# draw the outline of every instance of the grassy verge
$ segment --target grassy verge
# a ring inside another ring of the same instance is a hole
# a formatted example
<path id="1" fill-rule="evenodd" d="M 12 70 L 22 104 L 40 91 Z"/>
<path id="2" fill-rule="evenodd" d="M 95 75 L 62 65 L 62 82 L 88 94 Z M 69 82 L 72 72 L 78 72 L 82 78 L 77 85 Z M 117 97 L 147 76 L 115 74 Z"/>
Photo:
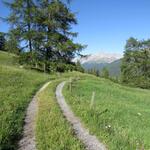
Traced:
<path id="1" fill-rule="evenodd" d="M 114 83 L 108 80 L 100 79 L 91 76 L 86 76 L 78 81 L 74 82 L 72 88 L 72 92 L 68 91 L 68 86 L 66 85 L 63 92 L 68 103 L 72 108 L 76 115 L 80 117 L 85 126 L 90 129 L 90 132 L 94 134 L 102 141 L 107 145 L 108 145 L 108 149 L 113 150 L 127 150 L 142 149 L 146 149 L 146 150 L 150 149 L 150 116 L 150 108 L 149 110 L 150 102 L 150 90 L 141 90 L 143 89 L 125 87 Z M 90 108 L 91 98 L 93 90 L 95 92 L 95 96 L 94 101 L 92 108 Z"/>
<path id="2" fill-rule="evenodd" d="M 4 63 L 0 64 L 0 150 L 5 149 L 12 149 L 10 150 L 16 149 L 16 141 L 19 139 L 22 132 L 26 108 L 27 108 L 28 104 L 32 98 L 33 95 L 44 82 L 49 79 L 49 76 L 44 74 L 33 71 L 21 69 L 12 66 L 8 66 L 8 64 Z"/>
<path id="3" fill-rule="evenodd" d="M 13 54 L 1 51 L 0 52 L 0 65 L 10 66 L 19 65 L 15 62 L 18 62 L 16 60 L 17 58 L 18 57 Z"/>
<path id="4" fill-rule="evenodd" d="M 38 95 L 38 98 L 39 110 L 37 118 L 36 135 L 37 146 L 38 150 L 83 150 L 84 148 L 80 141 L 79 140 L 75 138 L 74 134 L 70 126 L 67 122 L 65 118 L 63 116 L 62 112 L 61 112 L 56 100 L 55 95 L 55 91 L 56 87 L 61 81 L 62 80 L 58 80 L 54 81 L 43 91 Z M 68 76 L 67 74 L 64 76 Z"/>

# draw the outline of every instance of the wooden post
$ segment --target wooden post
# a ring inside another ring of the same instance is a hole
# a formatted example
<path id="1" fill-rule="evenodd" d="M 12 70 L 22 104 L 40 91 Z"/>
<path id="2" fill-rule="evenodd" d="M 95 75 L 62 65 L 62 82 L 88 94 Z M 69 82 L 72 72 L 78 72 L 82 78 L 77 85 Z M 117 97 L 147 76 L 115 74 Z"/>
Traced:
<path id="1" fill-rule="evenodd" d="M 46 67 L 45 62 L 43 68 L 44 66 L 44 74 L 46 71 Z"/>
<path id="2" fill-rule="evenodd" d="M 70 76 L 69 85 L 70 92 L 72 92 L 72 86 L 71 83 L 72 85 L 72 80 Z"/>
<path id="3" fill-rule="evenodd" d="M 95 96 L 95 92 L 93 90 L 92 94 L 90 106 L 90 109 L 92 109 L 94 102 Z"/>

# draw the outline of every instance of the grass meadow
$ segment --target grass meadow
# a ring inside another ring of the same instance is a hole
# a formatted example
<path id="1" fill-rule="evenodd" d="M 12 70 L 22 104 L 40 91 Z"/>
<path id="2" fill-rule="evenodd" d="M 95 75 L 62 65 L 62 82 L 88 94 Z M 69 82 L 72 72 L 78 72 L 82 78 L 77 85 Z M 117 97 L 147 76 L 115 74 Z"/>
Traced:
<path id="1" fill-rule="evenodd" d="M 18 65 L 16 59 L 17 61 L 17 56 L 16 56 L 13 54 L 2 51 L 0 51 L 0 65 L 11 66 L 17 66 Z"/>
<path id="2" fill-rule="evenodd" d="M 17 143 L 21 136 L 23 129 L 25 115 L 27 107 L 33 96 L 36 92 L 46 81 L 50 80 L 54 80 L 55 78 L 60 79 L 60 81 L 56 81 L 51 84 L 47 89 L 40 94 L 38 98 L 39 100 L 39 113 L 37 117 L 37 139 L 37 145 L 38 149 L 42 150 L 59 149 L 57 150 L 65 149 L 69 149 L 83 150 L 83 145 L 75 137 L 70 125 L 67 122 L 63 116 L 56 102 L 55 95 L 55 91 L 56 85 L 60 82 L 62 78 L 68 78 L 71 76 L 81 75 L 76 72 L 70 73 L 50 75 L 42 73 L 37 72 L 32 70 L 28 70 L 24 69 L 18 65 L 16 60 L 17 58 L 16 56 L 5 52 L 0 52 L 0 150 L 4 150 L 8 149 L 13 150 L 17 149 Z"/>
<path id="3" fill-rule="evenodd" d="M 19 140 L 22 132 L 24 120 L 26 109 L 28 105 L 36 91 L 40 88 L 40 86 L 50 78 L 49 75 L 44 74 L 29 70 L 22 69 L 17 66 L 13 65 L 13 62 L 15 62 L 14 57 L 13 55 L 7 53 L 1 52 L 0 53 L 0 150 L 3 149 L 12 149 L 10 150 L 16 149 L 17 143 L 18 138 Z"/>
<path id="4" fill-rule="evenodd" d="M 52 80 L 51 84 L 43 91 L 38 96 L 38 101 L 39 107 L 36 122 L 36 134 L 37 150 L 81 150 L 85 149 L 82 143 L 75 137 L 75 133 L 72 131 L 71 126 L 64 117 L 56 101 L 55 94 L 56 87 L 61 81 L 68 80 L 72 81 L 71 84 L 67 83 L 63 91 L 65 97 L 67 102 L 71 107 L 73 111 L 82 121 L 85 127 L 89 129 L 91 134 L 95 134 L 108 148 L 110 150 L 142 150 L 140 149 L 150 150 L 150 108 L 149 110 L 150 102 L 150 91 L 142 89 L 128 87 L 117 84 L 105 79 L 99 78 L 89 75 L 76 72 L 72 72 L 68 73 L 51 75 L 41 73 L 31 70 L 27 70 L 19 67 L 15 60 L 17 59 L 14 55 L 3 52 L 0 52 L 0 150 L 4 150 L 9 149 L 13 150 L 17 149 L 17 141 L 20 139 L 23 128 L 26 109 L 33 96 L 40 87 L 45 81 Z"/>
<path id="5" fill-rule="evenodd" d="M 72 84 L 72 90 L 68 90 L 69 84 L 65 86 L 63 93 L 64 93 L 67 102 L 71 107 L 75 113 L 81 120 L 86 127 L 89 128 L 91 133 L 96 135 L 104 144 L 106 144 L 109 150 L 133 150 L 137 149 L 139 150 L 143 149 L 148 150 L 150 149 L 150 108 L 149 110 L 150 102 L 150 91 L 136 88 L 131 88 L 119 85 L 105 79 L 100 79 L 96 77 L 92 76 L 86 76 L 80 80 L 74 81 Z M 94 100 L 91 105 L 91 98 L 94 91 L 95 93 Z"/>

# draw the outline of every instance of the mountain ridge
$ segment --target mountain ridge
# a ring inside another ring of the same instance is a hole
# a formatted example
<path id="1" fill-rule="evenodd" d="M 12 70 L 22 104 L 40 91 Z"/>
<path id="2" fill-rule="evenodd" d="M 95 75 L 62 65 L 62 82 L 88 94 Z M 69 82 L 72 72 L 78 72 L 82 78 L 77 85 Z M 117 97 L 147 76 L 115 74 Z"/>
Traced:
<path id="1" fill-rule="evenodd" d="M 110 53 L 98 52 L 100 53 L 92 54 L 91 54 L 85 57 L 80 59 L 81 64 L 89 62 L 92 63 L 92 62 L 99 63 L 112 63 L 112 62 L 121 58 L 122 58 L 122 54 L 114 53 Z"/>
<path id="2" fill-rule="evenodd" d="M 120 76 L 121 71 L 120 66 L 121 68 L 121 62 L 122 56 L 121 54 L 109 53 L 100 53 L 96 54 L 90 55 L 85 58 L 80 59 L 81 64 L 83 68 L 87 71 L 93 69 L 99 70 L 101 72 L 104 67 L 106 67 L 108 70 L 110 74 L 110 76 L 117 77 L 115 76 Z"/>
<path id="3" fill-rule="evenodd" d="M 119 59 L 117 60 L 116 60 L 111 63 L 92 63 L 88 62 L 90 63 L 85 63 L 81 64 L 83 68 L 87 71 L 93 69 L 99 70 L 101 72 L 104 67 L 106 67 L 108 69 L 110 76 L 115 77 L 116 77 L 120 76 L 121 70 L 121 60 L 123 59 Z"/>

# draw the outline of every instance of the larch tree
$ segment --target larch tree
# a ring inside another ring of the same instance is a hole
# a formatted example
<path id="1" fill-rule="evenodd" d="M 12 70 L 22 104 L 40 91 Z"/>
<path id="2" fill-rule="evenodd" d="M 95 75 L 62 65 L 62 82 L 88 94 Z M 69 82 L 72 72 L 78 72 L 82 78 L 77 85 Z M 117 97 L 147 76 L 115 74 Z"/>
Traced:
<path id="1" fill-rule="evenodd" d="M 105 67 L 102 69 L 101 76 L 105 78 L 109 78 L 109 72 L 107 68 Z"/>
<path id="2" fill-rule="evenodd" d="M 69 64 L 72 70 L 76 64 L 71 61 L 76 55 L 80 55 L 81 50 L 85 47 L 80 44 L 74 43 L 74 39 L 77 35 L 77 33 L 71 32 L 72 25 L 76 25 L 77 21 L 74 13 L 72 13 L 68 6 L 67 1 L 55 0 L 14 0 L 11 2 L 4 2 L 11 10 L 11 14 L 6 19 L 12 26 L 10 32 L 13 33 L 16 38 L 20 44 L 21 48 L 25 49 L 22 54 L 20 58 L 23 59 L 23 62 L 26 62 L 33 67 L 34 65 L 38 67 L 37 63 L 44 65 L 44 70 L 49 71 L 53 68 L 51 67 L 54 66 L 60 70 L 60 66 L 69 70 Z"/>
<path id="3" fill-rule="evenodd" d="M 39 2 L 39 5 L 38 14 L 36 18 L 37 20 L 37 28 L 38 32 L 37 41 L 39 42 L 34 44 L 38 46 L 38 49 L 41 56 L 43 55 L 43 58 L 46 65 L 46 69 L 48 67 L 50 62 L 67 63 L 67 64 L 71 63 L 71 61 L 75 56 L 75 54 L 77 54 L 82 50 L 83 46 L 79 44 L 74 43 L 72 38 L 77 36 L 77 33 L 75 33 L 71 32 L 71 27 L 73 24 L 77 24 L 77 22 L 75 16 L 69 9 L 66 4 L 62 2 L 59 0 L 44 0 Z"/>
<path id="4" fill-rule="evenodd" d="M 5 34 L 2 32 L 0 32 L 0 50 L 3 50 L 4 52 L 5 48 L 5 42 L 6 44 Z"/>
<path id="5" fill-rule="evenodd" d="M 5 2 L 5 4 L 9 7 L 11 12 L 9 16 L 6 19 L 6 20 L 10 25 L 11 23 L 11 32 L 12 30 L 14 34 L 15 32 L 14 36 L 20 37 L 20 41 L 23 41 L 24 48 L 30 51 L 31 53 L 33 49 L 32 42 L 34 38 L 34 32 L 35 34 L 34 26 L 34 22 L 35 8 L 35 4 L 33 0 L 14 0 L 10 2 Z"/>
<path id="6" fill-rule="evenodd" d="M 125 83 L 141 87 L 145 88 L 149 88 L 150 86 L 150 40 L 146 40 L 140 41 L 136 39 L 132 38 L 130 38 L 127 42 L 125 48 L 124 56 L 122 60 L 121 70 L 122 78 L 122 82 Z"/>
<path id="7" fill-rule="evenodd" d="M 16 37 L 14 32 L 13 34 L 13 29 L 12 31 L 8 31 L 10 32 L 6 35 L 5 50 L 11 53 L 13 53 L 17 55 L 19 55 L 21 52 L 20 44 L 19 43 L 19 39 L 17 39 L 17 35 Z"/>

